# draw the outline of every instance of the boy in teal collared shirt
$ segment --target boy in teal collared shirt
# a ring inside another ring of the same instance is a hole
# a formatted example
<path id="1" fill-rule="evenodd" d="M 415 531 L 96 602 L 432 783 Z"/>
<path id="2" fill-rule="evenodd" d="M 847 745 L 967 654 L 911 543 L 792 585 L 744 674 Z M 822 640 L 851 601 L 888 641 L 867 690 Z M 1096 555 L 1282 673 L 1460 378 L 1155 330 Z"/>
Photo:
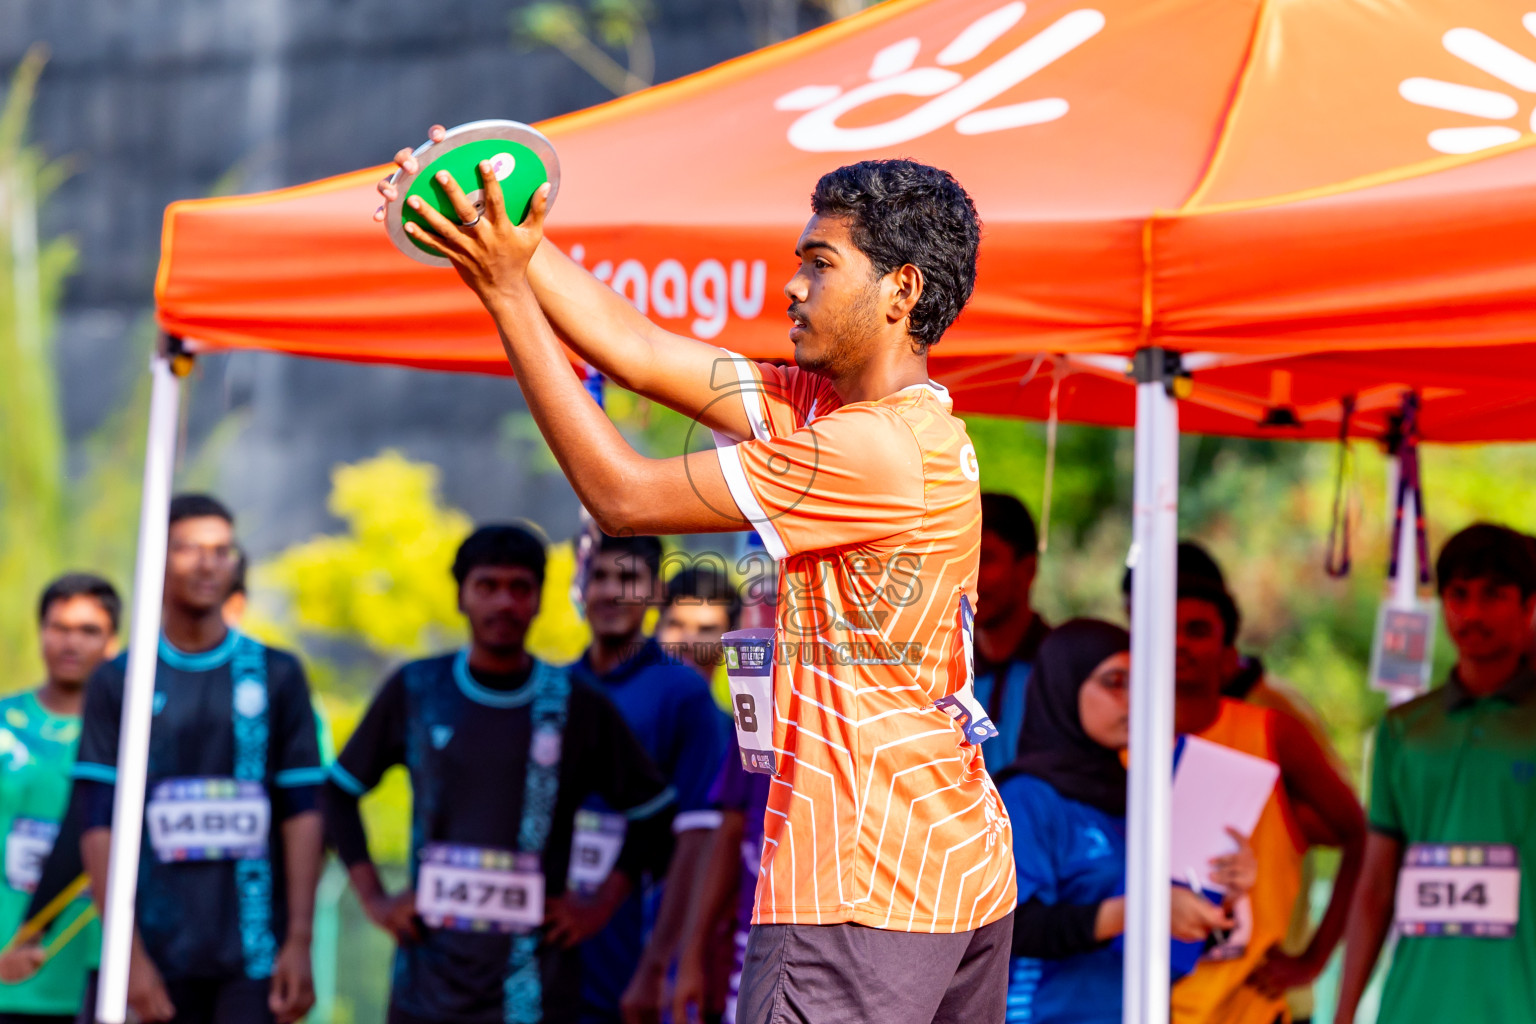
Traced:
<path id="1" fill-rule="evenodd" d="M 42 688 L 0 699 L 0 834 L 4 841 L 3 875 L 0 879 L 0 933 L 8 942 L 24 921 L 31 896 L 58 833 L 70 795 L 70 776 L 80 736 L 85 683 L 95 668 L 115 651 L 122 602 L 111 584 L 95 575 L 71 574 L 54 581 L 45 591 L 39 605 L 40 638 L 47 679 Z M 37 944 L 21 944 L 0 957 L 0 1024 L 75 1019 L 81 1004 L 88 971 L 94 968 L 100 941 L 99 925 L 91 921 L 48 958 Z M 88 893 L 64 909 L 52 931 L 70 927 L 79 916 L 91 912 Z"/>
<path id="2" fill-rule="evenodd" d="M 1447 630 L 1458 649 L 1458 663 L 1446 686 L 1388 712 L 1376 736 L 1365 865 L 1346 938 L 1346 956 L 1336 1024 L 1350 1024 L 1394 916 L 1400 936 L 1382 997 L 1380 1019 L 1398 1024 L 1443 1024 L 1447 1021 L 1530 1021 L 1536 1018 L 1536 881 L 1518 876 L 1536 862 L 1536 677 L 1529 661 L 1532 616 L 1536 611 L 1536 558 L 1526 537 L 1505 528 L 1480 523 L 1451 538 L 1438 557 L 1437 574 Z"/>

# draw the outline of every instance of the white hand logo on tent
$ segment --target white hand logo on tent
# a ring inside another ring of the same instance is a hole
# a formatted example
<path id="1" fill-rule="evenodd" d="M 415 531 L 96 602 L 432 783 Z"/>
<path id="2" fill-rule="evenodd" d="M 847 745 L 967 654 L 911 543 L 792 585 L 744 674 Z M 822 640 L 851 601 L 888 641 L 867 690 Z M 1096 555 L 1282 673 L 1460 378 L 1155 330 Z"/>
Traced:
<path id="1" fill-rule="evenodd" d="M 1473 86 L 1414 76 L 1399 83 L 1399 93 L 1405 100 L 1418 105 L 1495 121 L 1507 121 L 1519 113 L 1521 104 L 1517 96 Z M 1448 52 L 1521 93 L 1536 94 L 1536 62 L 1476 29 L 1459 27 L 1445 33 L 1441 42 Z M 1498 125 L 1439 128 L 1429 133 L 1427 141 L 1433 149 L 1445 154 L 1468 154 L 1516 141 L 1523 135 L 1520 128 Z M 1536 36 L 1536 12 L 1524 14 L 1523 25 L 1531 35 Z M 1528 122 L 1536 130 L 1536 109 Z"/>
<path id="2" fill-rule="evenodd" d="M 1094 9 L 1074 10 L 1003 56 L 967 77 L 948 68 L 974 60 L 1018 23 L 1025 13 L 1025 3 L 1015 0 L 974 21 L 937 54 L 936 66 L 913 67 L 923 42 L 915 36 L 885 47 L 876 54 L 869 71 L 869 82 L 845 92 L 835 85 L 808 85 L 779 97 L 775 109 L 807 111 L 788 128 L 789 143 L 806 152 L 858 151 L 880 149 L 912 141 L 951 123 L 963 135 L 977 135 L 1058 120 L 1070 109 L 1066 99 L 1046 98 L 984 110 L 978 109 L 1086 42 L 1105 27 L 1105 15 Z M 836 122 L 850 112 L 880 98 L 903 95 L 935 98 L 905 115 L 878 124 L 844 128 Z"/>

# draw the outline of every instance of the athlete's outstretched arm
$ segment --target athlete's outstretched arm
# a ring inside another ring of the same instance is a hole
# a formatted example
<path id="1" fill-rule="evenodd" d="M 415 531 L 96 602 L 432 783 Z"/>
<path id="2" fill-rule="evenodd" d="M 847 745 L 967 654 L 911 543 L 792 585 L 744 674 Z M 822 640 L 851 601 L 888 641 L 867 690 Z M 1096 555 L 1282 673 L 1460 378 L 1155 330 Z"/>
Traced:
<path id="1" fill-rule="evenodd" d="M 408 224 L 413 236 L 449 259 L 466 283 L 479 295 L 498 325 L 506 351 L 532 416 L 579 498 L 603 530 L 612 535 L 625 530 L 642 534 L 689 533 L 740 531 L 748 525 L 738 510 L 716 456 L 709 452 L 658 460 L 641 456 L 625 440 L 580 384 L 529 283 L 528 264 L 541 241 L 549 187 L 536 193 L 528 218 L 519 226 L 506 215 L 500 187 L 487 163 L 480 168 L 486 203 L 484 214 L 476 224 L 457 225 L 424 205 L 414 207 L 432 228 L 432 233 Z M 464 221 L 473 220 L 474 209 L 450 178 L 445 187 Z"/>
<path id="2" fill-rule="evenodd" d="M 653 400 L 738 439 L 748 436 L 750 428 L 741 402 L 718 401 L 724 391 L 735 386 L 737 379 L 721 348 L 663 330 L 547 240 L 536 248 L 526 274 L 537 300 L 555 331 L 579 357 L 625 389 Z M 395 164 L 412 174 L 419 166 L 410 149 L 403 149 L 395 155 Z M 394 202 L 399 191 L 386 180 L 378 185 L 381 195 Z M 440 124 L 431 128 L 430 139 L 440 142 L 446 133 Z"/>

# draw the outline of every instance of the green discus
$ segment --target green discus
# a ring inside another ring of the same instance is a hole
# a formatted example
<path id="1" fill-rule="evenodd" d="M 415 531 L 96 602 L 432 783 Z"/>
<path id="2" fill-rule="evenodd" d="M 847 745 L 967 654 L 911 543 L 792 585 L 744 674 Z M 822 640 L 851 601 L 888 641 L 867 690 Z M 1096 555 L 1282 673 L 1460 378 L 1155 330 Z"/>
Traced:
<path id="1" fill-rule="evenodd" d="M 403 253 L 420 262 L 435 266 L 450 266 L 449 261 L 430 251 L 404 230 L 408 221 L 427 229 L 422 216 L 405 205 L 410 197 L 417 196 L 452 222 L 459 220 L 443 188 L 435 180 L 436 173 L 447 170 L 479 212 L 485 208 L 478 164 L 489 161 L 502 190 L 506 208 L 515 212 L 520 222 L 527 214 L 534 193 L 546 182 L 552 183 L 548 202 L 553 203 L 560 181 L 559 162 L 552 145 L 542 133 L 520 121 L 484 120 L 464 124 L 448 130 L 442 143 L 425 143 L 414 151 L 420 169 L 413 175 L 398 171 L 390 180 L 400 191 L 399 201 L 388 204 L 386 222 L 391 240 Z"/>

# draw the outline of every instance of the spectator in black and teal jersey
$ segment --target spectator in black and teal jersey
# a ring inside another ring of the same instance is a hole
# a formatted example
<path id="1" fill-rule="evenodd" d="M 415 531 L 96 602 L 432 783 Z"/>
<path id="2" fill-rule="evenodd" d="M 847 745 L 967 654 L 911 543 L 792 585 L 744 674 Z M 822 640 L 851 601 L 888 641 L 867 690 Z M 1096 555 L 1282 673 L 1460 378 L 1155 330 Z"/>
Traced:
<path id="1" fill-rule="evenodd" d="M 172 500 L 149 754 L 146 813 L 129 984 L 129 1006 L 141 1021 L 288 1024 L 301 1018 L 314 1002 L 310 952 L 315 890 L 323 854 L 318 792 L 323 779 L 308 685 L 299 660 L 227 627 L 221 613 L 238 559 L 231 512 L 214 498 L 185 494 Z M 75 813 L 81 814 L 83 864 L 92 878 L 107 878 L 126 656 L 98 668 L 88 685 L 75 778 Z"/>
<path id="2" fill-rule="evenodd" d="M 1502 526 L 1476 524 L 1451 537 L 1440 552 L 1435 569 L 1445 627 L 1457 650 L 1457 662 L 1445 685 L 1387 712 L 1375 735 L 1365 862 L 1348 926 L 1336 1024 L 1351 1024 L 1394 917 L 1399 935 L 1381 999 L 1379 1019 L 1397 1024 L 1440 1024 L 1445 1021 L 1536 1021 L 1536 883 L 1522 876 L 1536 860 L 1536 674 L 1531 665 L 1532 618 L 1536 611 L 1536 561 L 1526 537 Z"/>
<path id="3" fill-rule="evenodd" d="M 78 573 L 60 577 L 46 588 L 39 603 L 40 648 L 47 678 L 41 687 L 0 700 L 0 832 L 4 837 L 4 878 L 0 885 L 0 935 L 12 937 L 30 916 L 27 905 L 60 832 L 70 792 L 70 774 L 78 746 L 86 680 L 105 659 L 115 654 L 122 603 L 111 583 L 97 576 Z M 74 1019 L 81 1006 L 88 972 L 95 967 L 101 935 L 93 920 L 88 896 L 83 894 L 61 912 L 50 928 L 52 955 L 45 954 L 43 942 L 18 942 L 0 960 L 0 1024 L 63 1024 Z"/>
<path id="4" fill-rule="evenodd" d="M 465 650 L 407 664 L 385 682 L 336 762 L 323 796 L 328 832 L 369 918 L 398 941 L 388 1021 L 392 1024 L 515 1024 L 573 1020 L 582 972 L 576 945 L 602 928 L 644 877 L 664 870 L 671 850 L 672 792 L 604 694 L 528 654 L 523 641 L 540 604 L 546 557 L 542 542 L 518 526 L 482 526 L 461 545 L 452 568 L 472 640 Z M 396 763 L 408 767 L 412 788 L 411 887 L 397 894 L 386 893 L 369 852 L 357 801 Z M 616 868 L 591 895 L 570 891 L 568 873 L 578 808 L 594 794 L 624 815 L 628 832 L 612 852 Z"/>

